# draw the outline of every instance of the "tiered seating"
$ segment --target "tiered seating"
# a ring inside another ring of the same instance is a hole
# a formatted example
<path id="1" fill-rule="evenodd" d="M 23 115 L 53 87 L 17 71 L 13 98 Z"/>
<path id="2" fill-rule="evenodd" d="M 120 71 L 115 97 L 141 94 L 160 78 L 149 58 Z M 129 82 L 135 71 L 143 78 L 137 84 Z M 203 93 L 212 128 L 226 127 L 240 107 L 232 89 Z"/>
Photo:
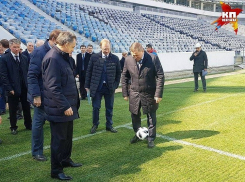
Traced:
<path id="1" fill-rule="evenodd" d="M 58 26 L 34 11 L 24 4 L 19 0 L 10 0 L 6 1 L 4 0 L 0 0 L 0 10 L 1 8 L 0 17 L 0 25 L 1 25 L 18 39 L 21 39 L 22 43 L 26 44 L 27 42 L 31 42 L 36 43 L 34 42 L 38 39 L 47 39 L 50 32 L 55 29 L 63 29 L 59 26 Z"/>
<path id="2" fill-rule="evenodd" d="M 241 50 L 241 48 L 245 46 L 245 38 L 242 36 L 238 36 L 233 33 L 235 32 L 226 31 L 222 29 L 215 31 L 215 26 L 209 25 L 211 24 L 201 19 L 197 20 L 199 21 L 193 20 L 189 20 L 169 17 L 154 15 L 142 15 L 157 23 L 163 26 L 171 28 L 173 30 L 181 33 L 191 37 L 202 41 L 205 42 L 206 51 L 215 51 L 223 49 L 226 50 L 237 50 L 237 51 Z"/>

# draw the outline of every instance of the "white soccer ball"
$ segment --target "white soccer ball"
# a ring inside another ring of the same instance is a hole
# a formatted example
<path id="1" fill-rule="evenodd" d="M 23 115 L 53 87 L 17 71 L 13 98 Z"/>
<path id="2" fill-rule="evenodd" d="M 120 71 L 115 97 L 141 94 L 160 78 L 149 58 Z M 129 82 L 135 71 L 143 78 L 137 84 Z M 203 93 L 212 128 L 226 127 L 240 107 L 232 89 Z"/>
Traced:
<path id="1" fill-rule="evenodd" d="M 141 140 L 143 140 L 147 138 L 149 134 L 149 132 L 147 128 L 145 127 L 140 127 L 136 133 L 136 136 Z"/>

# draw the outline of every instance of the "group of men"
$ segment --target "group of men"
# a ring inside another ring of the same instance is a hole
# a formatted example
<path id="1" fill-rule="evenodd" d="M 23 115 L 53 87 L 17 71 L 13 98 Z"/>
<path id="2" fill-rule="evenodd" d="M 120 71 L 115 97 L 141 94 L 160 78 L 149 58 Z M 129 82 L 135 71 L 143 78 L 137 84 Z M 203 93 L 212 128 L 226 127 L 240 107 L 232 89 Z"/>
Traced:
<path id="1" fill-rule="evenodd" d="M 140 43 L 133 43 L 130 48 L 130 55 L 125 55 L 123 68 L 121 68 L 120 62 L 118 57 L 111 53 L 111 44 L 109 40 L 103 39 L 100 43 L 101 52 L 97 53 L 92 52 L 93 47 L 89 45 L 86 50 L 85 46 L 81 45 L 81 53 L 77 55 L 77 65 L 74 69 L 74 61 L 70 56 L 76 45 L 76 36 L 70 32 L 63 32 L 59 30 L 55 30 L 50 33 L 49 39 L 45 41 L 43 45 L 35 49 L 30 55 L 30 60 L 20 52 L 20 41 L 16 39 L 9 40 L 10 51 L 0 58 L 0 79 L 5 87 L 8 97 L 11 128 L 11 134 L 17 134 L 16 117 L 16 111 L 19 100 L 22 104 L 24 115 L 24 123 L 27 129 L 32 130 L 32 155 L 35 160 L 40 161 L 46 161 L 47 159 L 43 154 L 43 126 L 46 120 L 50 122 L 51 134 L 51 177 L 63 180 L 70 180 L 72 177 L 65 175 L 63 169 L 66 167 L 79 167 L 83 164 L 73 162 L 71 158 L 73 127 L 73 120 L 79 118 L 79 114 L 80 100 L 85 99 L 88 93 L 92 98 L 92 127 L 90 131 L 91 134 L 95 133 L 99 125 L 99 115 L 102 97 L 104 96 L 106 112 L 106 130 L 116 134 L 117 130 L 113 126 L 113 110 L 115 89 L 117 89 L 121 79 L 122 87 L 122 93 L 124 100 L 129 101 L 129 109 L 131 115 L 134 132 L 136 133 L 141 126 L 141 109 L 147 116 L 147 122 L 149 131 L 148 142 L 148 148 L 154 147 L 154 141 L 156 137 L 156 113 L 158 106 L 162 99 L 164 84 L 164 72 L 158 56 L 145 51 L 143 47 Z M 133 144 L 140 140 L 135 134 L 129 142 Z M 80 86 L 80 99 L 75 77 L 79 78 Z M 30 112 L 30 102 L 34 107 L 33 121 Z"/>

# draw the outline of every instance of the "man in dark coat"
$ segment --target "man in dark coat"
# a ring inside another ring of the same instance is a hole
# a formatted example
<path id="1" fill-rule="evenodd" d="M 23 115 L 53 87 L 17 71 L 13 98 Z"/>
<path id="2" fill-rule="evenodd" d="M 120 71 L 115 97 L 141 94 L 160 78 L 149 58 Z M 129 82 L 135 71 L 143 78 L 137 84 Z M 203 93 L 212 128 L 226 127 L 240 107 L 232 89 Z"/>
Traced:
<path id="1" fill-rule="evenodd" d="M 115 90 L 119 85 L 121 74 L 119 58 L 115 55 L 110 52 L 111 46 L 110 41 L 106 39 L 103 39 L 100 44 L 101 49 L 102 51 L 96 54 L 93 54 L 90 59 L 87 71 L 85 84 L 85 88 L 92 98 L 93 114 L 93 125 L 90 132 L 95 133 L 97 128 L 99 124 L 99 112 L 101 105 L 101 100 L 103 96 L 105 100 L 106 114 L 106 130 L 115 133 L 118 131 L 112 127 L 113 123 L 112 118 L 113 113 L 114 95 Z"/>
<path id="2" fill-rule="evenodd" d="M 8 95 L 9 111 L 11 128 L 10 126 L 11 132 L 13 135 L 17 134 L 17 130 L 18 126 L 16 125 L 17 121 L 16 114 L 19 101 L 21 101 L 22 107 L 24 114 L 24 122 L 26 129 L 31 130 L 32 126 L 32 121 L 30 111 L 30 105 L 27 100 L 27 74 L 29 65 L 27 59 L 24 55 L 20 54 L 19 54 L 21 42 L 17 39 L 11 39 L 9 42 L 10 48 L 10 52 L 2 56 L 0 62 L 0 76 Z"/>
<path id="3" fill-rule="evenodd" d="M 44 139 L 43 132 L 43 126 L 45 123 L 45 114 L 43 106 L 43 90 L 42 71 L 41 69 L 42 61 L 47 52 L 55 45 L 57 37 L 61 31 L 59 30 L 53 30 L 50 34 L 49 39 L 45 41 L 45 43 L 41 46 L 37 48 L 32 52 L 31 57 L 30 64 L 27 77 L 28 87 L 28 100 L 34 107 L 34 111 L 32 127 L 32 153 L 33 159 L 37 160 L 38 161 L 46 161 L 47 159 L 43 154 L 43 143 Z"/>
<path id="4" fill-rule="evenodd" d="M 77 59 L 76 59 L 77 61 L 76 72 L 78 79 L 79 77 L 80 86 L 80 90 L 81 100 L 85 100 L 87 95 L 84 84 L 85 84 L 86 71 L 87 69 L 89 60 L 91 55 L 90 54 L 86 52 L 86 47 L 85 45 L 81 45 L 80 48 L 81 49 L 81 53 L 77 54 Z"/>
<path id="5" fill-rule="evenodd" d="M 24 55 L 28 58 L 28 62 L 30 63 L 30 56 L 34 49 L 34 44 L 32 42 L 28 42 L 27 45 L 27 49 L 21 53 Z"/>
<path id="6" fill-rule="evenodd" d="M 133 43 L 130 48 L 131 54 L 130 56 L 126 57 L 123 71 L 122 76 L 122 93 L 125 101 L 129 99 L 129 109 L 131 113 L 133 128 L 136 133 L 141 126 L 141 114 L 140 110 L 142 107 L 143 113 L 147 115 L 147 121 L 149 133 L 148 140 L 148 147 L 150 148 L 154 147 L 154 142 L 156 135 L 156 111 L 158 108 L 158 104 L 162 99 L 163 90 L 164 84 L 164 73 L 160 61 L 158 57 L 152 54 L 148 54 L 144 49 L 140 43 Z M 135 143 L 140 139 L 135 135 L 130 142 Z M 131 81 L 130 89 L 128 89 L 129 83 L 128 85 L 130 79 Z"/>
<path id="7" fill-rule="evenodd" d="M 42 73 L 44 93 L 44 109 L 47 116 L 46 120 L 50 121 L 51 133 L 51 177 L 56 178 L 62 180 L 68 180 L 73 179 L 69 176 L 66 176 L 63 171 L 63 167 L 78 167 L 82 165 L 78 163 L 74 163 L 71 158 L 72 143 L 73 129 L 73 120 L 79 118 L 78 111 L 80 102 L 79 98 L 72 66 L 70 60 L 69 53 L 72 53 L 76 44 L 76 37 L 73 33 L 67 32 L 61 32 L 56 40 L 57 46 L 54 46 L 45 56 L 43 60 L 42 67 Z"/>
<path id="8" fill-rule="evenodd" d="M 125 61 L 126 56 L 127 58 L 128 53 L 127 52 L 123 52 L 122 55 L 122 57 L 120 61 L 121 71 L 122 73 L 124 65 Z"/>
<path id="9" fill-rule="evenodd" d="M 206 53 L 201 49 L 201 44 L 199 43 L 197 43 L 195 47 L 196 47 L 196 51 L 194 52 L 190 58 L 191 61 L 194 60 L 193 69 L 195 83 L 195 87 L 194 92 L 198 91 L 198 76 L 199 74 L 202 80 L 203 90 L 205 93 L 206 91 L 206 82 L 205 75 L 202 75 L 202 70 L 207 71 L 208 61 Z"/>

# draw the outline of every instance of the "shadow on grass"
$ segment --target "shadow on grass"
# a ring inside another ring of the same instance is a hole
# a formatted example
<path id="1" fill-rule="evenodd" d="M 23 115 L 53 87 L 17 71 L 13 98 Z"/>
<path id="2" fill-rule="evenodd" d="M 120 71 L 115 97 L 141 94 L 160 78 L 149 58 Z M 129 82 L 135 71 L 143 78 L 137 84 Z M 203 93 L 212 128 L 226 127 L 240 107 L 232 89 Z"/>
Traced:
<path id="1" fill-rule="evenodd" d="M 220 133 L 221 132 L 209 130 L 187 130 L 185 131 L 177 131 L 164 134 L 166 136 L 177 139 L 185 139 L 190 138 L 194 140 L 194 139 L 198 139 L 210 137 L 216 135 Z"/>
<path id="2" fill-rule="evenodd" d="M 241 86 L 211 86 L 207 85 L 207 93 L 244 93 L 245 91 L 245 87 Z M 194 88 L 193 87 L 179 86 L 180 87 L 172 85 L 174 86 L 169 85 L 169 86 L 165 88 L 165 91 L 170 91 L 168 92 L 175 93 L 173 92 L 179 93 L 180 91 L 187 92 L 187 90 L 191 90 L 188 92 L 193 93 Z M 199 91 L 194 93 L 203 93 L 203 91 L 202 86 L 199 86 Z"/>

